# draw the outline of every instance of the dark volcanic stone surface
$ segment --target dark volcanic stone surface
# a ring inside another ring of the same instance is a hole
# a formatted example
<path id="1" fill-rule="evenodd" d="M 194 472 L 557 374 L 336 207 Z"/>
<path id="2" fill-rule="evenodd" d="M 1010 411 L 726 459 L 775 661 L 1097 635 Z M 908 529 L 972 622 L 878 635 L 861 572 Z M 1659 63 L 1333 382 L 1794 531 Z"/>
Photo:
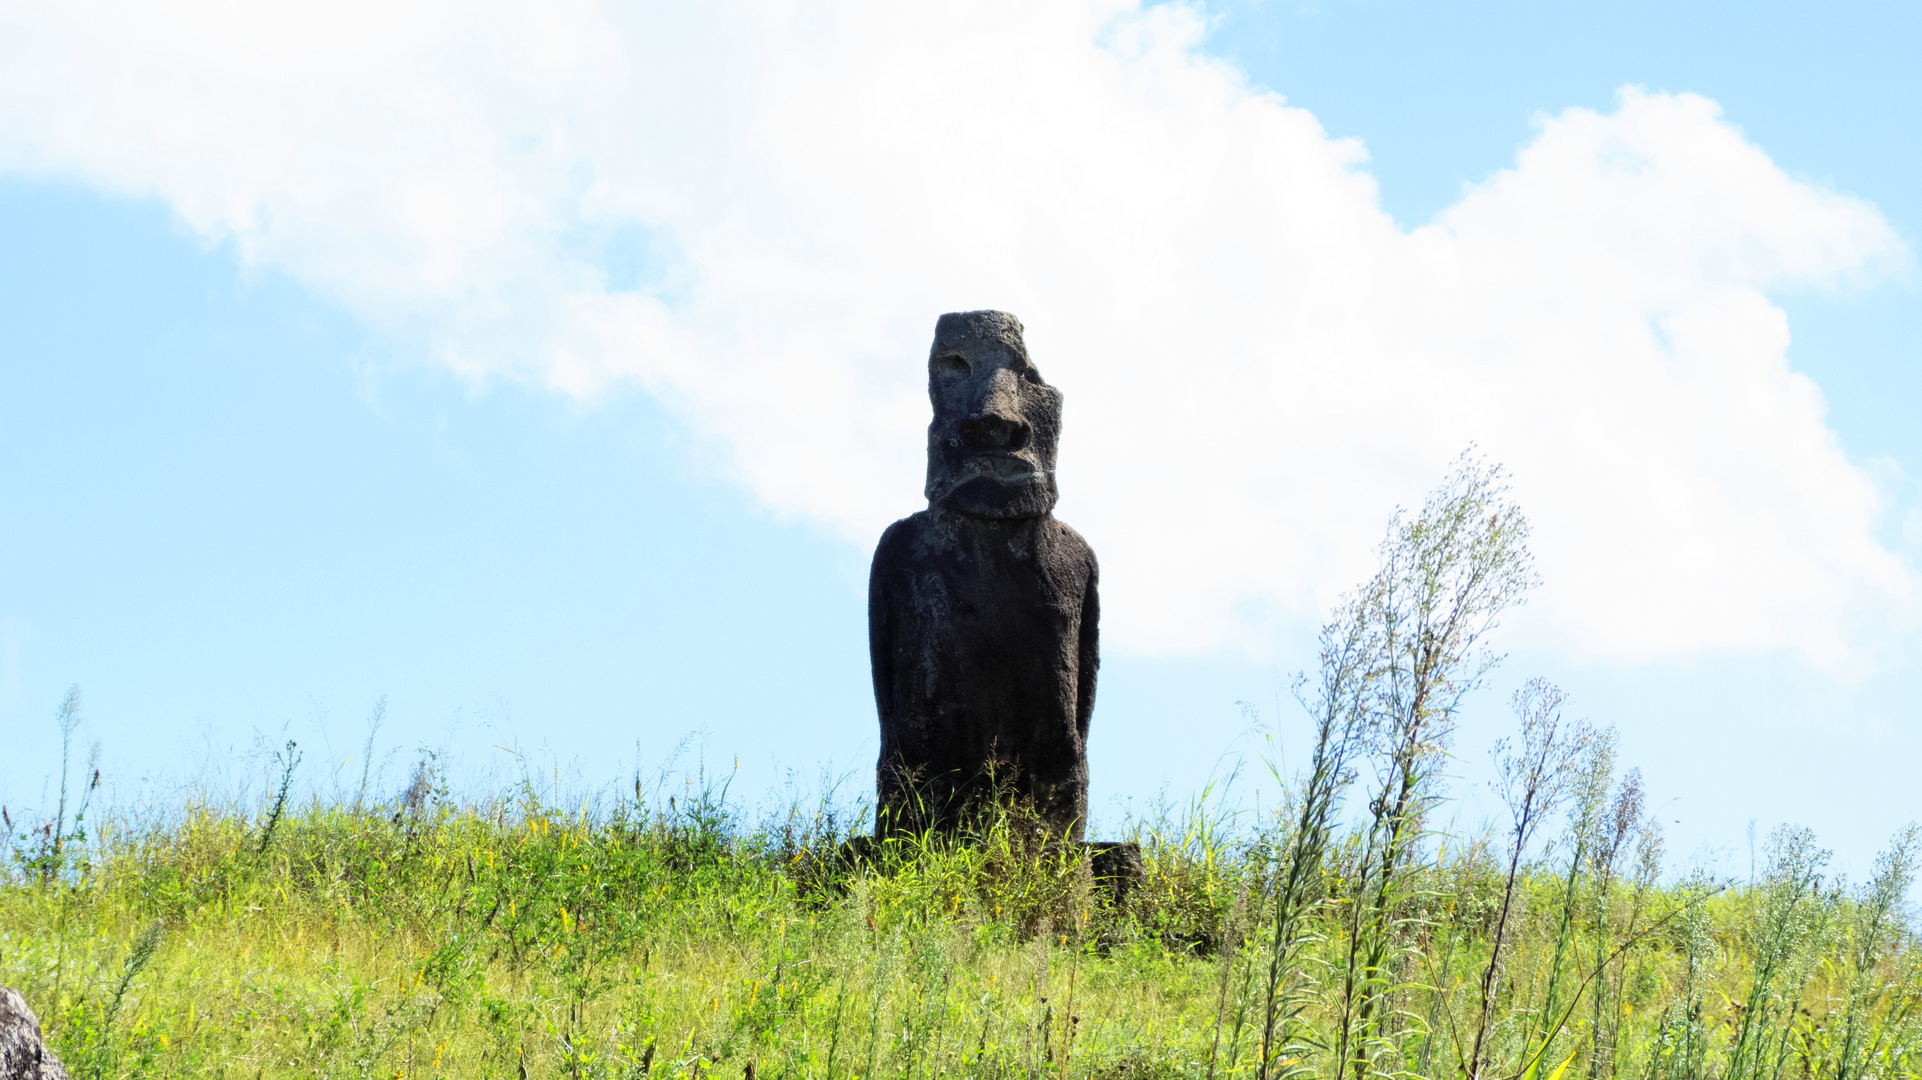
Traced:
<path id="1" fill-rule="evenodd" d="M 1002 312 L 942 315 L 930 355 L 929 509 L 895 523 L 884 533 L 874 557 L 869 600 L 871 662 L 881 726 L 878 833 L 954 827 L 993 785 L 1032 800 L 1050 826 L 1078 840 L 1084 831 L 1088 779 L 1085 747 L 1098 663 L 1097 565 L 1082 537 L 1051 516 L 1062 395 L 1044 382 L 1027 357 L 1019 322 Z"/>
<path id="2" fill-rule="evenodd" d="M 68 1080 L 68 1074 L 55 1054 L 43 1041 L 38 1018 L 22 996 L 14 989 L 0 987 L 0 1080 Z"/>
<path id="3" fill-rule="evenodd" d="M 1028 357 L 1019 321 L 1002 312 L 970 312 L 941 315 L 930 355 L 929 390 L 934 415 L 928 431 L 928 466 L 925 492 L 929 505 L 992 518 L 1030 517 L 1051 512 L 1057 500 L 1056 455 L 1061 422 L 1062 394 L 1046 383 Z"/>

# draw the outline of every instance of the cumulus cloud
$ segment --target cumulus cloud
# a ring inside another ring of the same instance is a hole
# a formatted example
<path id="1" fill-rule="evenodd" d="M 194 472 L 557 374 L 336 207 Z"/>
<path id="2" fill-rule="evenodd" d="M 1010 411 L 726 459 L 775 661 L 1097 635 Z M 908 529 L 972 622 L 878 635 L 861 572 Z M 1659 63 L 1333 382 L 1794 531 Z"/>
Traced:
<path id="1" fill-rule="evenodd" d="M 1256 646 L 1277 620 L 1311 617 L 1362 574 L 1391 505 L 1413 502 L 1470 440 L 1512 469 L 1548 583 L 1530 610 L 1532 626 L 1580 656 L 1629 661 L 1721 651 L 1781 651 L 1840 665 L 1910 611 L 1913 571 L 1877 539 L 1883 498 L 1826 426 L 1820 389 L 1788 366 L 1789 328 L 1772 292 L 1870 282 L 1909 257 L 1873 206 L 1787 176 L 1702 97 L 1623 90 L 1614 112 L 1549 115 L 1513 163 L 1426 225 L 1404 231 L 1381 211 L 1363 150 L 1206 51 L 1204 11 L 1110 0 L 914 5 L 857 2 L 639 5 L 560 0 L 538 5 L 344 3 L 295 7 L 186 1 L 169 4 L 14 4 L 0 21 L 0 167 L 166 200 L 194 229 L 337 300 L 386 334 L 476 378 L 509 376 L 585 397 L 636 379 L 724 451 L 735 479 L 767 504 L 867 543 L 920 492 L 925 345 L 940 311 L 999 306 L 1022 316 L 1041 370 L 1068 395 L 1060 511 L 1102 554 L 1109 639 L 1124 649 L 1161 653 Z"/>

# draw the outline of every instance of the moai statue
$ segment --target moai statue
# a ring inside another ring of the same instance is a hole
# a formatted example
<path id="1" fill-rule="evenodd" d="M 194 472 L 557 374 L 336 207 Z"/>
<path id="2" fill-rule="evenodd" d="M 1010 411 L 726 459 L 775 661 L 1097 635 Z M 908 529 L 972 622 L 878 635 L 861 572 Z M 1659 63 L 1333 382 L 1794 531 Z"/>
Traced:
<path id="1" fill-rule="evenodd" d="M 868 596 L 871 664 L 881 729 L 877 834 L 955 828 L 994 791 L 1031 801 L 1047 825 L 1070 839 L 1083 839 L 1089 778 L 1085 748 L 1097 671 L 1097 563 L 1086 541 L 1050 513 L 1058 500 L 1055 473 L 1062 398 L 1031 363 L 1018 319 L 1000 311 L 976 311 L 941 315 L 929 359 L 928 508 L 887 528 L 874 555 Z"/>

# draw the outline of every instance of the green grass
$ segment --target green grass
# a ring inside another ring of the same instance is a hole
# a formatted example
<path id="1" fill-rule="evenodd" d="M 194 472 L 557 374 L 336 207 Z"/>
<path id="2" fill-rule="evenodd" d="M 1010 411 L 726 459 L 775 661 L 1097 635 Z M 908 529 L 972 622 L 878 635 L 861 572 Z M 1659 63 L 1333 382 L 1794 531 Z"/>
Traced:
<path id="1" fill-rule="evenodd" d="M 388 804 L 189 805 L 150 819 L 108 815 L 52 853 L 42 832 L 19 837 L 0 892 L 0 983 L 22 990 L 75 1076 L 279 1077 L 683 1076 L 836 1077 L 1221 1077 L 1258 1075 L 1270 984 L 1291 1033 L 1267 1074 L 1332 1076 L 1358 839 L 1338 836 L 1313 867 L 1306 915 L 1283 970 L 1268 949 L 1289 815 L 1235 829 L 1195 808 L 1125 825 L 1146 855 L 1148 879 L 1117 905 L 1074 853 L 1054 850 L 1011 815 L 968 843 L 893 842 L 862 866 L 836 857 L 847 831 L 830 814 L 798 808 L 761 820 L 699 789 L 673 800 L 557 805 L 528 791 L 456 807 L 421 789 Z M 1901 852 L 1871 886 L 1846 891 L 1820 880 L 1820 854 L 1805 835 L 1780 835 L 1769 873 L 1749 887 L 1604 876 L 1543 856 L 1522 873 L 1490 1023 L 1489 1076 L 1581 1077 L 1889 1077 L 1922 1075 L 1922 953 L 1902 912 Z M 1367 1032 L 1366 1074 L 1459 1076 L 1473 1028 L 1507 864 L 1485 841 L 1429 836 L 1398 895 L 1383 1021 Z"/>
<path id="2" fill-rule="evenodd" d="M 698 779 L 671 797 L 559 799 L 525 779 L 513 791 L 455 804 L 429 756 L 392 802 L 368 801 L 377 707 L 354 798 L 294 800 L 298 747 L 276 755 L 281 775 L 256 803 L 200 799 L 150 813 L 91 813 L 99 772 L 76 793 L 67 784 L 78 691 L 61 705 L 62 783 L 50 818 L 6 825 L 0 872 L 0 981 L 23 992 L 76 1077 L 753 1077 L 831 1080 L 956 1077 L 1562 1080 L 1852 1080 L 1922 1076 L 1922 955 L 1906 901 L 1922 845 L 1914 825 L 1898 834 L 1867 883 L 1852 889 L 1826 875 L 1827 856 L 1805 830 L 1778 830 L 1759 878 L 1743 885 L 1665 874 L 1637 771 L 1617 777 L 1614 735 L 1560 722 L 1561 691 L 1536 680 L 1515 700 L 1523 737 L 1496 755 L 1509 822 L 1477 837 L 1435 833 L 1457 708 L 1497 661 L 1480 641 L 1534 584 L 1526 521 L 1508 498 L 1503 471 L 1467 452 L 1421 508 L 1392 518 L 1375 574 L 1339 604 L 1320 635 L 1318 677 L 1296 685 L 1315 732 L 1304 776 L 1281 777 L 1290 798 L 1265 821 L 1224 817 L 1207 800 L 1123 823 L 1120 837 L 1140 844 L 1146 874 L 1122 897 L 1014 807 L 964 837 L 862 844 L 829 799 L 756 818 Z"/>

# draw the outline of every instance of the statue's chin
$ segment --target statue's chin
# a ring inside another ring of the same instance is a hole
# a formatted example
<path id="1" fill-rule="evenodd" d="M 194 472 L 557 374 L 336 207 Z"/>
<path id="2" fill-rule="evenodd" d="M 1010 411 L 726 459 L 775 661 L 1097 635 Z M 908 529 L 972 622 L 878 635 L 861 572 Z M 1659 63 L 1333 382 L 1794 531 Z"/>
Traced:
<path id="1" fill-rule="evenodd" d="M 1018 481 L 1011 481 L 989 476 L 975 476 L 951 488 L 938 502 L 940 508 L 976 516 L 999 519 L 1035 517 L 1052 511 L 1057 498 L 1056 489 L 1049 476 L 1037 473 Z"/>

